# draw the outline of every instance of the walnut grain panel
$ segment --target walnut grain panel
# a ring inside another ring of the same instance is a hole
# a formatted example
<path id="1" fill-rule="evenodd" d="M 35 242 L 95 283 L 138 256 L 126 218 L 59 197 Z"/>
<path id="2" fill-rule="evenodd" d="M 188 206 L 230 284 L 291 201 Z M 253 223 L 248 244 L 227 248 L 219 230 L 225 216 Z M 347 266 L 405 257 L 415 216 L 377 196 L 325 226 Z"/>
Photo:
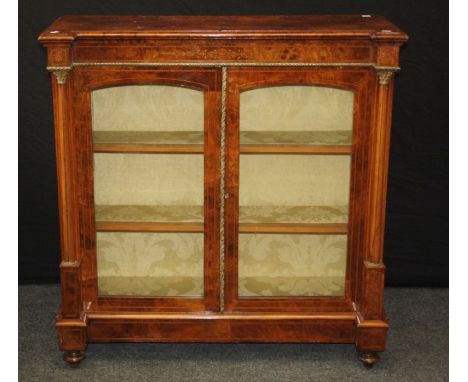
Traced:
<path id="1" fill-rule="evenodd" d="M 72 61 L 72 50 L 70 44 L 58 44 L 49 48 L 48 53 L 48 60 L 47 65 L 50 67 L 65 67 L 70 65 Z"/>
<path id="2" fill-rule="evenodd" d="M 364 352 L 381 352 L 385 350 L 387 337 L 388 325 L 385 321 L 380 321 L 380 326 L 371 326 L 367 327 L 364 325 L 358 325 L 356 333 L 356 338 L 355 342 L 357 347 L 359 351 Z"/>
<path id="3" fill-rule="evenodd" d="M 352 321 L 324 320 L 316 320 L 307 322 L 292 319 L 286 322 L 264 321 L 261 324 L 254 320 L 245 322 L 234 321 L 231 326 L 231 336 L 241 341 L 250 342 L 316 342 L 347 343 L 351 342 L 354 335 L 353 325 Z M 275 338 L 275 333 L 281 334 L 281 338 Z"/>
<path id="4" fill-rule="evenodd" d="M 87 333 L 86 326 L 61 326 L 57 325 L 58 342 L 60 350 L 64 351 L 71 350 L 76 351 L 81 350 L 85 350 L 87 345 Z"/>
<path id="5" fill-rule="evenodd" d="M 61 296 L 62 300 L 61 309 L 61 313 L 64 318 L 76 318 L 80 317 L 81 309 L 81 298 L 80 275 L 80 262 L 68 262 L 62 261 L 60 266 L 61 286 Z"/>
<path id="6" fill-rule="evenodd" d="M 361 305 L 361 312 L 366 319 L 380 319 L 383 315 L 383 294 L 384 290 L 385 268 L 383 264 L 375 264 L 365 262 L 363 270 L 363 299 Z"/>
<path id="7" fill-rule="evenodd" d="M 286 62 L 353 63 L 370 63 L 374 61 L 375 47 L 369 40 L 358 43 L 351 43 L 342 41 L 330 42 L 304 40 L 275 41 L 273 45 L 269 39 L 243 40 L 222 39 L 216 40 L 192 40 L 189 45 L 182 43 L 178 40 L 157 39 L 151 40 L 133 40 L 131 44 L 123 43 L 118 40 L 110 40 L 102 42 L 78 41 L 73 46 L 74 61 L 79 63 L 92 62 L 112 62 L 116 61 L 129 62 L 161 62 L 194 61 L 236 61 Z"/>
<path id="8" fill-rule="evenodd" d="M 355 320 L 345 319 L 274 319 L 269 320 L 257 319 L 223 319 L 217 320 L 209 318 L 203 319 L 196 319 L 165 319 L 157 320 L 153 319 L 145 320 L 99 319 L 91 320 L 88 327 L 88 341 L 93 342 L 108 342 L 112 341 L 119 342 L 319 342 L 354 343 Z"/>

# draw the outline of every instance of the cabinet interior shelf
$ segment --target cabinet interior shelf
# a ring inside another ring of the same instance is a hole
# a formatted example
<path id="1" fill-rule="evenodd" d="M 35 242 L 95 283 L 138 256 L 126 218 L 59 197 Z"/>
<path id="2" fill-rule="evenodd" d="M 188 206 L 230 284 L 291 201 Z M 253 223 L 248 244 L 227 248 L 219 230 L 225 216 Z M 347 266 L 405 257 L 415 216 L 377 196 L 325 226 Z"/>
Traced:
<path id="1" fill-rule="evenodd" d="M 342 234 L 347 233 L 347 206 L 283 206 L 279 207 L 259 206 L 241 206 L 239 213 L 239 233 L 309 233 Z M 190 232 L 195 233 L 204 231 L 203 206 L 159 206 L 125 205 L 97 205 L 95 210 L 96 216 L 96 230 L 103 232 L 121 231 L 126 232 Z"/>
<path id="2" fill-rule="evenodd" d="M 265 131 L 244 131 L 240 133 L 240 153 L 249 154 L 292 154 L 351 154 L 351 131 L 339 130 L 335 131 L 295 131 L 287 132 Z M 166 131 L 95 131 L 93 135 L 94 139 L 94 151 L 102 153 L 203 153 L 203 132 L 183 131 L 170 132 Z"/>
<path id="3" fill-rule="evenodd" d="M 203 153 L 203 132 L 183 131 L 160 131 L 156 132 L 150 131 L 93 131 L 94 149 L 95 152 L 108 153 Z"/>

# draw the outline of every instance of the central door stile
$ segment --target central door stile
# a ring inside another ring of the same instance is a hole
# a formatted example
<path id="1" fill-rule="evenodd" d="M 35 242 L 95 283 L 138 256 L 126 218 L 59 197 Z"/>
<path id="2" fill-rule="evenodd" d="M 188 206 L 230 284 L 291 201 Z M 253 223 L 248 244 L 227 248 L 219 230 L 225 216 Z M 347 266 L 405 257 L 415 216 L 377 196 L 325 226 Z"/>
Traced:
<path id="1" fill-rule="evenodd" d="M 225 192 L 225 148 L 226 126 L 226 103 L 227 81 L 227 67 L 222 65 L 222 77 L 221 100 L 221 119 L 220 128 L 221 132 L 220 174 L 220 311 L 224 313 L 224 297 L 225 255 L 225 233 L 224 229 L 225 221 L 224 215 L 225 199 L 229 196 Z"/>

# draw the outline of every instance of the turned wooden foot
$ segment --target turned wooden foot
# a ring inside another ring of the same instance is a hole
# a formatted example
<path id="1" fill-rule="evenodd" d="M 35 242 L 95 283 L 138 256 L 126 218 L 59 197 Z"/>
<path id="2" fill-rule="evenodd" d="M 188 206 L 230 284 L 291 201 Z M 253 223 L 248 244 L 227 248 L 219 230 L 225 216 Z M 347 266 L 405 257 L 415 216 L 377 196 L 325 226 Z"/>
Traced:
<path id="1" fill-rule="evenodd" d="M 84 353 L 81 351 L 66 351 L 63 356 L 64 360 L 68 362 L 69 366 L 73 368 L 77 368 L 78 367 L 80 363 L 85 357 Z"/>
<path id="2" fill-rule="evenodd" d="M 366 368 L 371 368 L 380 360 L 379 355 L 375 352 L 362 352 L 360 353 L 359 354 L 359 360 L 363 363 Z"/>

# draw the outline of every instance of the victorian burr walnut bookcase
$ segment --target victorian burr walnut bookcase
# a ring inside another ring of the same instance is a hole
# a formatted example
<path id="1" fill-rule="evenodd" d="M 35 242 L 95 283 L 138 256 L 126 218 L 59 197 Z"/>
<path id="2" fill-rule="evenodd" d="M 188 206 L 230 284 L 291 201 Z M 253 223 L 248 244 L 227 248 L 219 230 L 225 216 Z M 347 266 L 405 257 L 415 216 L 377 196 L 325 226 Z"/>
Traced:
<path id="1" fill-rule="evenodd" d="M 81 362 L 88 342 L 312 342 L 355 343 L 362 363 L 372 366 L 385 347 L 388 325 L 383 305 L 384 265 L 382 260 L 390 126 L 394 74 L 399 68 L 399 48 L 407 39 L 407 35 L 381 16 L 246 16 L 238 17 L 62 16 L 38 37 L 47 49 L 53 92 L 61 236 L 61 307 L 56 320 L 60 348 L 72 367 Z"/>

